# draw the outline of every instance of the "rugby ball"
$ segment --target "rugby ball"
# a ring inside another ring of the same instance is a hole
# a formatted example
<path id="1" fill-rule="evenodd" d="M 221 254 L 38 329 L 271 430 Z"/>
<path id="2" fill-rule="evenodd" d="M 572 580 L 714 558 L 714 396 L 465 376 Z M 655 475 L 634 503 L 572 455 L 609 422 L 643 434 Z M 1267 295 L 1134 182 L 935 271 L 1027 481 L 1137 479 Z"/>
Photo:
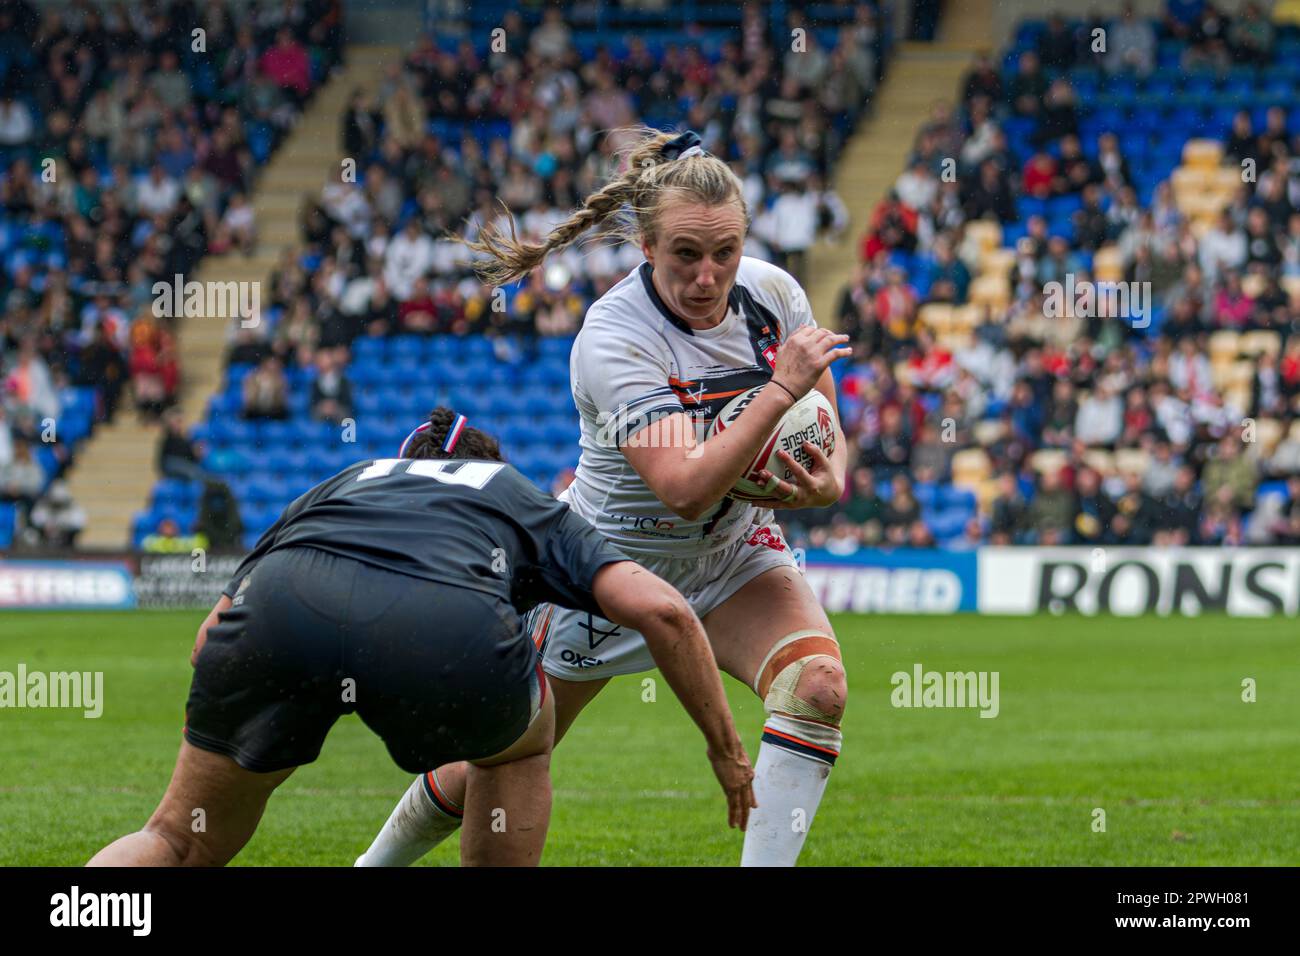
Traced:
<path id="1" fill-rule="evenodd" d="M 780 480 L 794 482 L 793 474 L 776 453 L 785 450 L 804 468 L 811 467 L 811 457 L 802 447 L 804 441 L 811 442 L 829 456 L 835 448 L 835 415 L 829 400 L 815 387 L 789 409 L 729 493 L 728 497 L 752 502 L 772 501 Z M 760 385 L 746 391 L 732 399 L 712 421 L 706 439 L 721 433 L 731 426 L 765 386 Z M 765 485 L 758 482 L 757 476 L 763 469 L 775 476 Z"/>

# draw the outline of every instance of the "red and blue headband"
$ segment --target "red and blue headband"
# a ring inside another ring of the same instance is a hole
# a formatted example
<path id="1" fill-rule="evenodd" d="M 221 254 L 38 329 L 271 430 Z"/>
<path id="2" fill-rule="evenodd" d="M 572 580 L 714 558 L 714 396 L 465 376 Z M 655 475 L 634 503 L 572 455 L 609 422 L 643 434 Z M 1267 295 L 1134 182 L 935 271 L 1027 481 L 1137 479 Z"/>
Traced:
<path id="1" fill-rule="evenodd" d="M 449 454 L 452 452 L 467 423 L 467 417 L 462 414 L 457 414 L 442 446 L 442 451 Z M 399 452 L 399 458 L 405 458 L 412 442 L 418 435 L 431 427 L 431 422 L 425 422 L 413 430 L 402 443 Z"/>

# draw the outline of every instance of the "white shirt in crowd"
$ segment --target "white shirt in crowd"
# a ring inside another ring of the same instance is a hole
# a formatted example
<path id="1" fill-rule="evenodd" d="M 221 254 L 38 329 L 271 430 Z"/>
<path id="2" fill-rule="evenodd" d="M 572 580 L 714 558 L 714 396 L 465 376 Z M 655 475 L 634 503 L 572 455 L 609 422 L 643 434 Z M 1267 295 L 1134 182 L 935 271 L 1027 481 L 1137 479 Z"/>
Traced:
<path id="1" fill-rule="evenodd" d="M 223 224 L 228 228 L 235 231 L 251 231 L 255 223 L 255 215 L 252 205 L 245 204 L 241 206 L 230 205 L 223 217 Z"/>
<path id="2" fill-rule="evenodd" d="M 1180 351 L 1169 357 L 1168 372 L 1170 383 L 1178 390 L 1190 389 L 1195 395 L 1211 390 L 1213 385 L 1210 363 L 1204 354 L 1198 353 L 1189 358 L 1186 354 Z"/>
<path id="3" fill-rule="evenodd" d="M 1123 404 L 1120 398 L 1114 395 L 1102 395 L 1095 392 L 1080 404 L 1075 420 L 1075 434 L 1078 439 L 1089 445 L 1105 445 L 1113 443 L 1121 434 L 1123 422 Z"/>
<path id="4" fill-rule="evenodd" d="M 785 252 L 808 250 L 815 242 L 818 220 L 818 197 L 816 193 L 806 191 L 780 194 L 769 210 L 760 216 L 762 226 L 760 233 L 771 245 Z"/>
<path id="5" fill-rule="evenodd" d="M 30 140 L 35 130 L 31 114 L 23 102 L 11 99 L 8 103 L 0 102 L 0 145 L 9 146 L 20 145 Z"/>
<path id="6" fill-rule="evenodd" d="M 1247 244 L 1244 232 L 1237 230 L 1225 232 L 1216 226 L 1203 234 L 1199 241 L 1199 262 L 1208 282 L 1214 284 L 1222 268 L 1236 269 L 1244 265 L 1247 257 Z"/>
<path id="7" fill-rule="evenodd" d="M 900 174 L 895 183 L 895 190 L 900 200 L 914 210 L 923 210 L 928 208 L 938 193 L 938 183 L 934 176 L 924 169 L 909 169 Z"/>
<path id="8" fill-rule="evenodd" d="M 0 467 L 3 467 L 13 460 L 13 447 L 11 430 L 8 423 L 3 416 L 3 410 L 0 410 Z"/>
<path id="9" fill-rule="evenodd" d="M 364 239 L 369 232 L 371 216 L 371 207 L 362 189 L 357 184 L 341 183 L 330 183 L 324 187 L 322 194 L 322 202 L 328 212 L 337 220 L 343 223 L 348 232 L 353 238 Z"/>
<path id="10" fill-rule="evenodd" d="M 152 217 L 171 212 L 179 200 L 181 192 L 180 186 L 172 177 L 164 176 L 157 179 L 149 175 L 139 181 L 136 188 L 136 205 L 141 212 Z"/>
<path id="11" fill-rule="evenodd" d="M 404 301 L 410 297 L 414 282 L 429 271 L 434 264 L 435 258 L 434 242 L 423 231 L 417 231 L 413 238 L 408 230 L 404 229 L 389 241 L 385 253 L 384 278 L 393 296 L 400 301 Z"/>

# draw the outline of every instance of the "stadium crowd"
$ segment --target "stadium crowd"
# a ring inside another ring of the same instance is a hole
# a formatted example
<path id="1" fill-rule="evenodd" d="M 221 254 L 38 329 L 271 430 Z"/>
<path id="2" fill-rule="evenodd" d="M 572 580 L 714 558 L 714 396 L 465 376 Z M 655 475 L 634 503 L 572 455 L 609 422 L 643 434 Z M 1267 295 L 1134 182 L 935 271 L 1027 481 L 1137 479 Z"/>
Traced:
<path id="1" fill-rule="evenodd" d="M 0 421 L 0 499 L 17 502 L 20 539 L 39 544 L 42 529 L 25 527 L 44 513 L 35 500 L 44 492 L 59 498 L 67 489 L 52 480 L 68 462 L 72 443 L 53 440 L 41 422 L 59 420 L 70 388 L 91 395 L 90 418 L 108 422 L 125 402 L 152 421 L 175 401 L 180 381 L 175 323 L 152 310 L 154 282 L 189 273 L 204 254 L 251 250 L 256 234 L 247 195 L 254 175 L 341 53 L 341 10 L 337 0 L 289 0 L 257 6 L 185 0 L 104 6 L 84 1 L 38 10 L 25 0 L 0 3 L 0 376 L 4 388 Z M 42 441 L 54 456 L 37 476 L 29 447 Z"/>
<path id="2" fill-rule="evenodd" d="M 1280 31 L 1252 3 L 1230 18 L 1205 1 L 1170 2 L 1162 19 L 1067 20 L 1057 14 L 1018 42 L 1002 67 L 982 56 L 963 80 L 955 107 L 936 105 L 890 195 L 877 205 L 834 319 L 851 335 L 856 357 L 837 370 L 842 418 L 852 446 L 851 486 L 832 516 L 789 514 L 792 543 L 847 552 L 869 545 L 1282 543 L 1300 541 L 1300 386 L 1300 146 L 1287 108 L 1236 109 L 1222 134 L 1224 166 L 1254 169 L 1208 228 L 1185 212 L 1166 169 L 1156 182 L 1122 127 L 1095 121 L 1096 80 L 1154 84 L 1174 73 L 1226 75 L 1271 66 Z M 639 123 L 691 127 L 734 166 L 756 218 L 745 253 L 774 261 L 806 280 L 806 253 L 819 236 L 843 231 L 848 209 L 826 185 L 846 135 L 868 103 L 889 58 L 888 21 L 876 3 L 839 4 L 829 29 L 794 8 L 778 32 L 761 4 L 745 5 L 739 28 L 666 44 L 634 34 L 591 44 L 578 16 L 505 14 L 506 49 L 420 40 L 372 96 L 357 90 L 341 120 L 341 144 L 355 163 L 302 205 L 302 247 L 288 251 L 270 279 L 268 322 L 234 333 L 227 359 L 244 420 L 282 422 L 295 417 L 294 386 L 310 382 L 309 414 L 320 422 L 345 422 L 358 405 L 349 367 L 358 338 L 484 334 L 503 360 L 535 355 L 539 337 L 571 337 L 589 304 L 639 261 L 638 250 L 601 236 L 562 254 L 516 289 L 494 290 L 477 281 L 458 237 L 511 210 L 522 235 L 537 239 L 609 176 L 620 144 L 617 128 Z M 31 510 L 31 478 L 4 472 L 69 384 L 94 385 L 102 420 L 128 395 L 143 415 L 157 417 L 169 407 L 179 381 L 172 327 L 144 308 L 153 280 L 188 270 L 200 255 L 251 249 L 257 232 L 246 196 L 251 176 L 340 52 L 337 3 L 287 1 L 239 15 L 219 1 L 196 9 L 183 2 L 101 10 L 84 3 L 37 17 L 24 2 L 0 2 L 0 126 L 6 412 L 0 426 L 0 493 Z M 1096 279 L 1104 256 L 1152 295 L 1142 316 L 1047 315 L 1047 286 Z M 1216 361 L 1216 333 L 1265 333 L 1247 381 L 1224 378 Z M 203 445 L 169 429 L 159 452 L 159 473 L 182 480 L 205 478 Z M 983 223 L 993 221 L 1010 253 L 1006 296 L 988 295 Z M 936 307 L 979 310 L 965 339 L 929 319 Z M 194 56 L 184 24 L 204 22 L 213 56 Z M 807 26 L 806 49 L 788 52 L 773 37 Z M 55 159 L 55 183 L 40 176 L 44 158 Z M 1191 139 L 1173 118 L 1164 134 Z"/>
<path id="3" fill-rule="evenodd" d="M 506 36 L 523 38 L 503 52 L 480 56 L 468 40 L 452 51 L 440 49 L 425 35 L 401 65 L 393 64 L 376 96 L 356 91 L 341 122 L 344 152 L 358 164 L 355 178 L 344 171 L 301 211 L 303 248 L 288 254 L 272 280 L 272 320 L 264 329 L 242 331 L 229 356 L 231 364 L 255 366 L 256 383 L 245 388 L 245 412 L 252 417 L 283 414 L 287 367 L 317 365 L 330 382 L 314 404 L 319 416 L 334 418 L 348 409 L 347 347 L 356 336 L 488 334 L 506 355 L 514 341 L 575 333 L 587 306 L 637 264 L 639 251 L 601 236 L 565 253 L 509 295 L 508 307 L 494 306 L 494 291 L 474 277 L 469 254 L 454 238 L 502 216 L 502 202 L 513 213 L 522 236 L 539 238 L 606 180 L 618 160 L 619 127 L 685 122 L 703 135 L 706 148 L 730 159 L 758 216 L 748 253 L 781 262 L 797 272 L 819 231 L 843 229 L 848 216 L 841 200 L 824 188 L 825 176 L 883 70 L 885 44 L 872 4 L 842 4 L 844 15 L 828 50 L 810 28 L 807 53 L 779 54 L 760 5 L 747 6 L 738 38 L 719 40 L 716 61 L 695 46 L 670 43 L 655 53 L 635 34 L 617 57 L 609 43 L 585 58 L 557 8 L 548 9 L 536 25 L 509 11 L 502 24 Z M 798 11 L 791 13 L 791 27 L 808 25 Z"/>
<path id="4" fill-rule="evenodd" d="M 1300 539 L 1300 315 L 1300 191 L 1300 137 L 1282 105 L 1271 105 L 1261 129 L 1249 108 L 1235 111 L 1224 147 L 1224 165 L 1251 170 L 1214 223 L 1199 228 L 1176 202 L 1170 182 L 1139 184 L 1126 154 L 1135 138 L 1092 126 L 1093 144 L 1082 143 L 1084 111 L 1066 70 L 1092 66 L 1107 76 L 1151 78 L 1161 42 L 1178 46 L 1178 61 L 1165 74 L 1269 65 L 1277 32 L 1253 3 L 1230 22 L 1210 3 L 1171 3 L 1160 22 L 1140 21 L 1129 8 L 1115 21 L 1073 22 L 1053 15 L 1030 48 L 1022 48 L 1005 77 L 983 56 L 963 80 L 958 110 L 936 106 L 892 192 L 872 213 L 859 268 L 841 296 L 837 317 L 854 342 L 855 359 L 840 381 L 841 415 L 853 446 L 852 486 L 828 525 L 816 515 L 795 523 L 797 543 L 847 553 L 872 544 L 971 547 L 981 544 L 1296 544 Z M 1117 249 L 1124 282 L 1148 284 L 1152 299 L 1145 314 L 1048 317 L 1048 283 L 1094 280 L 1093 257 L 1106 246 Z M 1013 252 L 1006 301 L 974 294 L 982 251 L 967 224 L 993 218 Z M 995 490 L 963 524 L 936 530 L 930 511 L 954 480 Z M 928 304 L 961 308 L 975 302 L 982 312 L 963 348 L 948 343 L 925 321 Z M 1227 379 L 1210 363 L 1225 333 L 1231 359 L 1240 333 L 1263 332 L 1263 344 L 1245 382 Z M 1107 30 L 1106 53 L 1093 52 L 1096 27 Z M 1067 218 L 1048 221 L 1049 209 L 1074 209 Z M 1267 482 L 1280 494 L 1256 495 Z"/>

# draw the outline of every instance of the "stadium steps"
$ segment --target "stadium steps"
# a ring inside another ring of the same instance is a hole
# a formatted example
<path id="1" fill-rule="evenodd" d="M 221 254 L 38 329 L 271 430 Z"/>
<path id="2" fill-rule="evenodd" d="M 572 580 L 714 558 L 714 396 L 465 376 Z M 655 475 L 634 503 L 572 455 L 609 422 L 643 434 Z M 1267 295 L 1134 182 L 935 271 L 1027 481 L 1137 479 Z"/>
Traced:
<path id="1" fill-rule="evenodd" d="M 263 309 L 269 296 L 268 278 L 286 249 L 299 245 L 298 216 L 304 195 L 318 196 L 327 178 L 339 170 L 341 117 L 354 87 L 376 90 L 386 66 L 400 57 L 400 48 L 386 46 L 354 46 L 347 49 L 346 66 L 318 91 L 311 104 L 260 174 L 250 197 L 258 227 L 258 244 L 252 257 L 240 253 L 205 257 L 197 271 L 185 279 L 203 282 L 260 282 Z M 78 542 L 82 548 L 121 549 L 129 547 L 133 515 L 146 507 L 156 478 L 155 459 L 160 438 L 157 427 L 141 424 L 126 401 L 113 424 L 100 426 L 80 448 L 68 475 L 70 491 L 87 512 L 87 525 Z M 183 378 L 180 406 L 187 424 L 203 419 L 209 398 L 222 388 L 224 358 L 231 322 L 220 316 L 187 316 L 181 320 L 178 341 Z"/>
<path id="2" fill-rule="evenodd" d="M 903 42 L 876 93 L 873 115 L 861 125 L 847 143 L 834 178 L 834 188 L 848 208 L 851 220 L 840 241 L 816 243 L 809 254 L 809 294 L 813 312 L 823 326 L 837 326 L 834 313 L 840 293 L 859 261 L 859 250 L 875 205 L 884 198 L 903 169 L 918 128 L 927 121 L 935 101 L 954 101 L 958 93 L 958 84 L 975 52 L 989 44 L 990 0 L 973 0 L 959 5 L 956 14 L 946 14 L 938 35 L 946 39 L 935 43 Z"/>

